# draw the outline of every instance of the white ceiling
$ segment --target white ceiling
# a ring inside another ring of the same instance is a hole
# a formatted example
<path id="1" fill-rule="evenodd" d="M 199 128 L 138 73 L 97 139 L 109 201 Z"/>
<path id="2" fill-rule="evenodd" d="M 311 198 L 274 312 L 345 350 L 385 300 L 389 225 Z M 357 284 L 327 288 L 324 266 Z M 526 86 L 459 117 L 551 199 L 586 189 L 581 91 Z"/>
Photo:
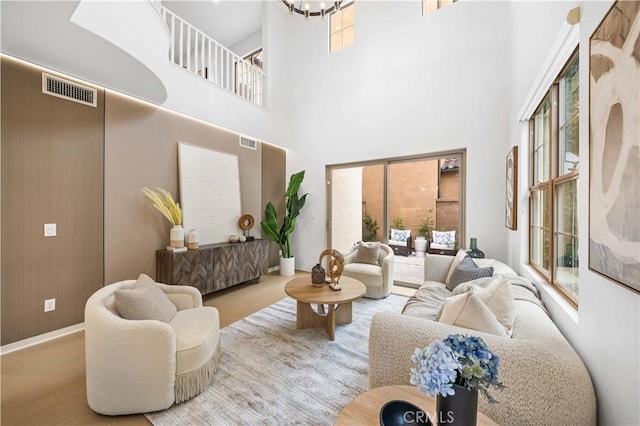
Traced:
<path id="1" fill-rule="evenodd" d="M 157 103 L 162 103 L 166 98 L 166 90 L 161 80 L 142 63 L 108 41 L 91 33 L 70 21 L 79 0 L 40 1 L 22 0 L 18 1 L 0 0 L 1 17 L 0 36 L 2 52 L 77 78 Z M 198 1 L 167 1 L 162 4 L 194 26 L 224 45 L 230 47 L 262 28 L 263 0 L 202 0 Z M 122 7 L 133 7 L 136 2 L 124 3 Z M 136 25 L 127 24 L 130 29 Z"/>
<path id="2" fill-rule="evenodd" d="M 137 58 L 103 38 L 73 22 L 72 17 L 78 5 L 79 0 L 51 1 L 14 1 L 0 0 L 1 11 L 0 34 L 2 52 L 16 57 L 106 88 L 110 88 L 156 103 L 163 103 L 167 95 L 163 82 L 148 66 Z M 140 22 L 130 23 L 126 18 L 135 19 L 136 13 L 132 13 L 129 17 L 125 16 L 122 23 L 125 27 L 131 27 Z M 138 7 L 145 4 L 140 3 L 136 5 L 121 5 L 125 8 Z"/>
<path id="3" fill-rule="evenodd" d="M 262 28 L 262 19 L 264 2 L 253 0 L 196 0 L 182 0 L 166 1 L 162 0 L 162 5 L 226 47 L 230 47 Z"/>

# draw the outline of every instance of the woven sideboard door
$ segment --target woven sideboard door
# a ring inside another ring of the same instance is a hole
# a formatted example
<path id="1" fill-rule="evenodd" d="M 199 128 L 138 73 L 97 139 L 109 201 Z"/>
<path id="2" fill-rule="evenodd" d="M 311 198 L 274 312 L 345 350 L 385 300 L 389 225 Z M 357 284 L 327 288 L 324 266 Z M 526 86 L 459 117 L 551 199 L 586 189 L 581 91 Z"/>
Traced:
<path id="1" fill-rule="evenodd" d="M 190 285 L 198 288 L 203 295 L 245 282 L 258 279 L 268 271 L 268 240 L 255 240 L 243 243 L 226 243 L 204 246 L 197 249 L 181 253 L 172 253 L 165 250 L 159 250 L 156 254 L 156 280 L 167 284 L 182 285 Z"/>

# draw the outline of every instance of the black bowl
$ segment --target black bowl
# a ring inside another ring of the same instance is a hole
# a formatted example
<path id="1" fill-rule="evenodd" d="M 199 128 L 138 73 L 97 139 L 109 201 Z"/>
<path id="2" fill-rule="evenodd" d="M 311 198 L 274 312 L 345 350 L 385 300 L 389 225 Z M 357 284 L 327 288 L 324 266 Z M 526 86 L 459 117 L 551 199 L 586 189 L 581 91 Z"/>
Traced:
<path id="1" fill-rule="evenodd" d="M 405 401 L 394 400 L 386 403 L 380 410 L 380 425 L 383 426 L 434 426 L 427 413 L 415 405 Z"/>

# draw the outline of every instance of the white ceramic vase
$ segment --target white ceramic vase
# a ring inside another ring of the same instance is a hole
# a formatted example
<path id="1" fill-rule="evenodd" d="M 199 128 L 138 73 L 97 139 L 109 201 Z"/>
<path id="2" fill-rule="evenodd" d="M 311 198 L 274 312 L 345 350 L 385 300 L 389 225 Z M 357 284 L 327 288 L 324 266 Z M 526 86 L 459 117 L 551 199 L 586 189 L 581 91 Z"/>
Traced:
<path id="1" fill-rule="evenodd" d="M 195 249 L 199 248 L 199 234 L 197 230 L 196 229 L 192 229 L 188 232 L 187 237 L 187 245 L 188 249 Z"/>
<path id="2" fill-rule="evenodd" d="M 185 236 L 183 227 L 180 225 L 173 225 L 170 231 L 170 247 L 177 248 L 184 247 L 184 240 Z"/>
<path id="3" fill-rule="evenodd" d="M 280 260 L 279 275 L 284 276 L 293 276 L 295 273 L 295 257 L 285 258 L 280 256 Z"/>

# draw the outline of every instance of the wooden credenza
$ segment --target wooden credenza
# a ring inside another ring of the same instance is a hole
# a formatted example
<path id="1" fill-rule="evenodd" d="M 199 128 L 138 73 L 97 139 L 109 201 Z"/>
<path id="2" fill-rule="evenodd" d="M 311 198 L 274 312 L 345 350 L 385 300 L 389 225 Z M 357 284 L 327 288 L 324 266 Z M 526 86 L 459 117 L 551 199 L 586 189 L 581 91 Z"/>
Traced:
<path id="1" fill-rule="evenodd" d="M 268 240 L 262 239 L 256 239 L 242 243 L 224 243 L 202 246 L 197 249 L 179 253 L 173 253 L 166 250 L 157 250 L 156 255 L 156 281 L 163 283 L 177 285 L 189 285 L 198 288 L 203 295 L 224 289 L 239 284 L 252 281 L 257 282 L 261 276 L 268 272 Z"/>

